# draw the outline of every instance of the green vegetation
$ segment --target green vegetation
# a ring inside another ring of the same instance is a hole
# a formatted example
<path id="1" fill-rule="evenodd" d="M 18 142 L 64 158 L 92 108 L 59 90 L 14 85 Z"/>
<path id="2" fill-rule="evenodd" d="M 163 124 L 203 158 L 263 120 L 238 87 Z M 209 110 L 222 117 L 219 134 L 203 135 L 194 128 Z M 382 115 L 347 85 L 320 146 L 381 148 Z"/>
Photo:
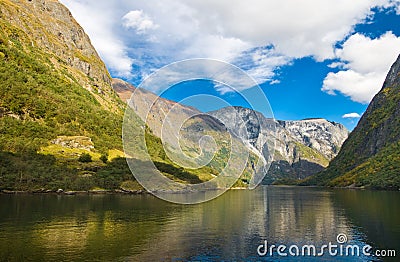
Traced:
<path id="1" fill-rule="evenodd" d="M 397 74 L 397 79 L 392 81 L 392 86 L 387 86 L 374 98 L 360 122 L 356 128 L 350 135 L 339 154 L 330 164 L 327 170 L 305 180 L 299 184 L 304 185 L 340 186 L 341 187 L 352 186 L 378 189 L 400 189 L 400 111 L 399 72 L 392 72 L 392 74 Z"/>
<path id="2" fill-rule="evenodd" d="M 22 47 L 18 36 L 24 37 L 24 33 L 14 28 L 14 38 L 7 39 L 5 35 L 0 36 L 4 39 L 0 45 L 0 51 L 4 54 L 4 58 L 0 60 L 0 95 L 1 99 L 0 106 L 5 116 L 1 118 L 0 128 L 2 135 L 0 139 L 1 150 L 12 152 L 36 151 L 50 139 L 62 135 L 73 136 L 84 135 L 92 138 L 98 150 L 103 151 L 113 147 L 122 148 L 120 136 L 121 130 L 122 111 L 117 114 L 104 109 L 96 99 L 86 90 L 76 83 L 72 82 L 66 77 L 57 71 L 53 70 L 49 61 L 50 57 L 36 48 L 30 47 Z M 24 48 L 30 48 L 29 53 Z M 2 22 L 3 29 L 6 22 Z"/>
<path id="3" fill-rule="evenodd" d="M 102 156 L 101 154 L 100 160 L 104 163 L 106 164 L 108 161 L 108 154 L 103 154 Z"/>
<path id="4" fill-rule="evenodd" d="M 40 48 L 32 37 L 19 28 L 4 20 L 0 20 L 0 181 L 0 190 L 16 190 L 31 191 L 56 190 L 60 188 L 67 190 L 117 189 L 140 190 L 141 188 L 133 178 L 125 159 L 121 138 L 124 109 L 123 102 L 115 95 L 111 100 L 98 91 L 98 87 L 93 85 L 84 89 L 76 77 L 87 77 L 87 84 L 93 84 L 93 79 L 67 66 L 67 62 L 44 49 Z M 149 152 L 157 168 L 169 178 L 184 183 L 199 183 L 212 179 L 224 165 L 221 159 L 208 166 L 196 170 L 184 169 L 175 164 L 166 156 L 160 139 L 155 136 L 147 128 L 145 137 Z M 137 115 L 130 111 L 128 128 L 133 129 L 129 132 L 138 132 L 144 125 Z M 76 139 L 82 147 L 69 147 L 53 141 L 60 138 L 63 142 Z M 79 50 L 73 54 L 83 62 L 92 63 L 95 58 L 84 56 Z M 142 152 L 144 148 L 138 148 L 136 141 L 130 141 L 133 149 Z M 226 158 L 226 150 L 220 154 Z M 246 177 L 252 176 L 247 169 Z M 104 93 L 111 94 L 111 88 Z M 138 165 L 142 160 L 136 159 Z M 83 149 L 89 145 L 91 149 Z"/>
<path id="5" fill-rule="evenodd" d="M 92 162 L 92 158 L 90 154 L 86 153 L 83 153 L 78 159 L 78 161 L 84 163 L 88 163 Z"/>
<path id="6" fill-rule="evenodd" d="M 334 179 L 329 184 L 329 186 L 347 186 L 354 185 L 360 187 L 362 186 L 375 189 L 399 189 L 400 181 L 400 140 L 399 142 L 391 145 L 385 148 L 376 155 L 363 163 L 344 175 Z"/>
<path id="7" fill-rule="evenodd" d="M 328 166 L 329 162 L 329 161 L 327 158 L 317 151 L 310 148 L 298 142 L 294 142 L 296 143 L 296 149 L 297 151 L 300 155 L 302 159 L 306 159 L 310 161 L 314 161 L 314 162 L 319 164 L 325 167 Z"/>
<path id="8" fill-rule="evenodd" d="M 207 166 L 197 169 L 186 170 L 179 166 L 169 159 L 167 155 L 164 150 L 161 139 L 155 136 L 151 133 L 150 129 L 147 128 L 145 133 L 146 145 L 148 149 L 153 161 L 158 169 L 165 175 L 171 179 L 175 180 L 179 182 L 184 182 L 194 184 L 201 183 L 209 180 L 213 178 L 212 174 L 218 174 L 218 171 L 211 167 Z"/>

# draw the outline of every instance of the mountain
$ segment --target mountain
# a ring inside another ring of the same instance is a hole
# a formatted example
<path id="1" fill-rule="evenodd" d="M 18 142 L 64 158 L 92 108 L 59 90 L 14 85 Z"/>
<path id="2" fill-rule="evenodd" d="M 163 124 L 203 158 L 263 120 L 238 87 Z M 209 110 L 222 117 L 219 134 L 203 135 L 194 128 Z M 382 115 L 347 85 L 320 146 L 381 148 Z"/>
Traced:
<path id="1" fill-rule="evenodd" d="M 400 189 L 400 55 L 392 66 L 380 91 L 373 99 L 355 129 L 349 136 L 338 155 L 330 164 L 327 170 L 304 182 L 304 184 L 312 184 L 332 186 L 347 186 L 368 187 L 380 189 Z"/>
<path id="2" fill-rule="evenodd" d="M 56 0 L 0 0 L 0 171 L 0 190 L 47 191 L 66 190 L 141 189 L 128 168 L 123 149 L 121 135 L 126 105 L 118 96 L 111 86 L 111 76 L 84 31 L 72 16 L 68 9 Z M 147 146 L 152 158 L 157 160 L 159 169 L 167 176 L 185 183 L 202 183 L 200 175 L 179 167 L 172 163 L 165 154 L 161 140 L 149 131 L 142 120 L 131 110 L 127 110 L 127 132 L 136 133 L 146 131 L 145 135 Z M 138 146 L 138 138 L 134 137 L 130 142 L 132 151 L 139 152 L 136 159 L 130 159 L 141 173 L 143 164 L 144 149 Z M 201 169 L 198 173 L 210 174 L 212 170 Z"/>
<path id="3" fill-rule="evenodd" d="M 173 101 L 161 98 L 149 91 L 140 88 L 136 88 L 132 85 L 120 79 L 113 78 L 112 81 L 112 86 L 122 100 L 126 103 L 131 97 L 134 91 L 136 92 L 132 99 L 131 104 L 134 110 L 142 120 L 146 122 L 156 136 L 161 137 L 162 124 L 167 124 L 171 128 L 175 128 L 177 123 L 179 123 L 193 115 L 201 114 L 201 112 L 195 108 L 179 104 Z M 164 122 L 164 120 L 169 113 L 171 113 L 168 118 L 168 122 Z"/>
<path id="4" fill-rule="evenodd" d="M 38 130 L 32 130 L 34 134 L 31 141 L 18 145 L 13 141 L 2 141 L 3 149 L 20 151 L 26 149 L 36 149 L 43 144 L 42 138 L 49 139 L 50 133 L 59 131 L 59 135 L 74 134 L 85 134 L 92 138 L 97 148 L 108 147 L 119 144 L 117 134 L 108 135 L 102 134 L 101 127 L 93 124 L 104 125 L 105 128 L 117 125 L 118 118 L 121 119 L 124 106 L 111 87 L 111 78 L 104 64 L 97 54 L 83 30 L 73 18 L 69 10 L 57 1 L 9 1 L 1 0 L 0 4 L 1 28 L 0 38 L 1 80 L 1 95 L 0 110 L 2 118 L 2 122 L 7 121 L 9 125 L 35 126 Z M 12 134 L 18 136 L 22 139 L 23 134 Z M 7 134 L 7 129 L 3 134 Z"/>
<path id="5" fill-rule="evenodd" d="M 276 121 L 272 119 L 267 119 L 260 113 L 250 109 L 239 107 L 229 107 L 208 113 L 226 121 L 223 122 L 227 124 L 227 128 L 237 136 L 243 139 L 251 150 L 256 150 L 264 158 L 264 162 L 272 163 L 265 178 L 264 183 L 268 184 L 282 180 L 287 181 L 301 179 L 321 171 L 327 166 L 329 162 L 338 152 L 342 144 L 347 137 L 348 131 L 343 125 L 322 119 L 312 119 L 297 121 Z M 274 155 L 271 162 L 268 160 L 271 156 L 274 147 Z M 241 119 L 236 119 L 238 115 Z"/>
<path id="6" fill-rule="evenodd" d="M 262 114 L 250 109 L 239 107 L 227 107 L 219 110 L 206 113 L 222 121 L 225 126 L 216 128 L 210 128 L 211 124 L 206 125 L 215 132 L 224 132 L 227 128 L 234 137 L 243 141 L 246 148 L 254 156 L 262 160 L 257 168 L 261 170 L 268 162 L 272 164 L 263 183 L 269 184 L 281 180 L 298 180 L 324 170 L 332 158 L 337 155 L 342 144 L 348 135 L 348 131 L 343 125 L 322 119 L 310 119 L 298 121 L 277 121 L 265 118 Z M 130 103 L 136 112 L 148 125 L 157 136 L 161 137 L 162 133 L 168 144 L 175 144 L 170 138 L 179 137 L 174 132 L 178 123 L 183 123 L 192 116 L 203 114 L 196 109 L 160 97 L 146 90 L 136 88 L 120 79 L 113 79 L 113 88 L 125 102 L 129 100 L 134 92 L 136 92 Z M 196 120 L 197 124 L 202 123 L 202 128 L 207 129 L 204 124 L 212 120 L 203 118 Z M 275 148 L 274 158 L 271 163 L 271 148 Z"/>
<path id="7" fill-rule="evenodd" d="M 316 150 L 329 160 L 333 159 L 338 153 L 344 141 L 347 139 L 349 132 L 342 124 L 337 123 L 328 121 L 324 119 L 318 118 L 320 119 L 308 119 L 297 121 L 277 121 L 283 128 L 289 132 L 291 136 L 295 138 L 297 141 L 301 141 L 306 146 Z"/>
<path id="8" fill-rule="evenodd" d="M 69 10 L 64 6 L 55 0 L 37 1 L 39 0 L 25 1 L 10 1 L 2 0 L 0 3 L 0 12 L 2 27 L 2 36 L 1 43 L 23 48 L 25 52 L 33 52 L 38 49 L 42 51 L 35 54 L 35 56 L 42 58 L 47 65 L 51 66 L 53 70 L 59 71 L 63 71 L 68 80 L 79 83 L 79 85 L 90 91 L 99 100 L 105 103 L 109 100 L 113 100 L 114 94 L 110 88 L 111 78 L 103 62 L 92 45 L 89 38 L 84 31 L 72 16 Z"/>
<path id="9" fill-rule="evenodd" d="M 64 189 L 69 190 L 87 190 L 95 188 L 111 189 L 118 188 L 125 181 L 131 181 L 132 177 L 124 159 L 117 158 L 124 156 L 121 139 L 122 123 L 125 105 L 111 88 L 111 78 L 104 63 L 97 54 L 85 32 L 74 19 L 68 9 L 57 1 L 19 1 L 0 0 L 0 176 L 0 190 L 25 190 L 36 191 Z M 132 128 L 139 128 L 144 125 L 140 118 L 132 115 Z"/>
<path id="10" fill-rule="evenodd" d="M 130 84 L 120 79 L 112 79 L 113 89 L 117 92 L 122 100 L 127 102 L 134 111 L 146 124 L 156 136 L 162 138 L 164 148 L 169 158 L 182 166 L 190 168 L 195 168 L 201 166 L 206 166 L 211 176 L 202 175 L 202 179 L 209 180 L 219 174 L 230 165 L 237 166 L 232 172 L 242 172 L 241 178 L 235 186 L 245 186 L 250 181 L 254 171 L 252 163 L 247 161 L 247 156 L 244 160 L 240 156 L 233 154 L 232 148 L 239 148 L 241 152 L 246 152 L 249 156 L 252 162 L 256 164 L 258 157 L 253 152 L 249 152 L 246 147 L 239 138 L 231 136 L 225 125 L 215 118 L 201 112 L 195 108 L 183 105 L 167 99 L 162 98 L 151 92 L 140 88 L 136 88 Z M 236 162 L 231 159 L 232 155 L 237 157 Z M 192 159 L 195 159 L 194 162 L 188 159 L 187 156 Z M 206 139 L 212 137 L 213 141 Z"/>

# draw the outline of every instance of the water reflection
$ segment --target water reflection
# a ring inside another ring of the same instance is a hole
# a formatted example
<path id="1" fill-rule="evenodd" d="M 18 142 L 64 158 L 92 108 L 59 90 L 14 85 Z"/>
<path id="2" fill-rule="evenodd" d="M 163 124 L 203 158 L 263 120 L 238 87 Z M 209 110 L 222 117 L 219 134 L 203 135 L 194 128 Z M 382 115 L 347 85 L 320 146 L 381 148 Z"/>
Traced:
<path id="1" fill-rule="evenodd" d="M 134 196 L 118 195 L 64 196 L 49 195 L 17 196 L 0 195 L 0 257 L 4 260 L 120 260 L 124 261 L 195 260 L 238 260 L 259 261 L 256 248 L 264 239 L 271 243 L 291 245 L 310 243 L 318 245 L 336 241 L 337 233 L 346 233 L 350 242 L 362 245 L 366 243 L 382 248 L 398 248 L 400 232 L 399 223 L 400 210 L 398 205 L 400 194 L 396 192 L 377 192 L 284 187 L 262 187 L 252 191 L 233 190 L 212 201 L 197 205 L 187 206 L 168 203 L 148 195 Z M 325 257 L 326 261 L 339 259 Z M 356 260 L 361 259 L 352 257 L 346 260 Z"/>
<path id="2" fill-rule="evenodd" d="M 338 190 L 333 196 L 333 202 L 337 206 L 344 209 L 347 220 L 357 228 L 357 230 L 364 233 L 366 241 L 372 246 L 381 249 L 395 249 L 399 257 L 400 253 L 400 193 L 398 192 L 370 191 Z M 392 259 L 392 261 L 398 261 L 398 259 Z"/>

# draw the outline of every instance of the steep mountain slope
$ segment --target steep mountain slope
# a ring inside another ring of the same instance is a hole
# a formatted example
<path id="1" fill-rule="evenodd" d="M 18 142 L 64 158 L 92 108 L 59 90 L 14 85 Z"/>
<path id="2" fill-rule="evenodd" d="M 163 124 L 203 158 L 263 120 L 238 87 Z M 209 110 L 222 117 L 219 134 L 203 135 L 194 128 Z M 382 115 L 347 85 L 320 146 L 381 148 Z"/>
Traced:
<path id="1" fill-rule="evenodd" d="M 4 44 L 8 41 L 18 40 L 23 50 L 27 52 L 39 49 L 46 54 L 35 54 L 45 59 L 45 63 L 51 66 L 53 70 L 63 72 L 65 76 L 71 81 L 76 83 L 88 90 L 102 103 L 112 102 L 107 106 L 112 107 L 116 100 L 111 88 L 110 89 L 111 78 L 104 64 L 91 44 L 90 40 L 84 31 L 71 15 L 70 11 L 56 0 L 49 0 L 43 1 L 35 0 L 31 1 L 13 0 L 2 0 L 0 3 L 0 12 Z"/>
<path id="2" fill-rule="evenodd" d="M 329 162 L 337 153 L 340 148 L 343 141 L 347 138 L 348 132 L 341 124 L 333 123 L 323 119 L 312 119 L 297 121 L 275 121 L 271 119 L 267 119 L 260 113 L 247 108 L 237 107 L 229 107 L 214 111 L 209 113 L 222 119 L 226 119 L 227 126 L 229 130 L 246 141 L 249 147 L 255 149 L 267 160 L 270 156 L 273 147 L 274 153 L 273 161 L 263 182 L 267 184 L 284 179 L 301 179 L 321 171 L 327 166 Z M 243 120 L 244 127 L 238 125 L 241 121 L 234 119 L 236 112 Z M 245 132 L 238 132 L 238 130 L 245 130 Z M 274 138 L 272 143 L 271 139 Z"/>
<path id="3" fill-rule="evenodd" d="M 136 189 L 140 188 L 133 178 L 124 158 L 121 135 L 124 112 L 126 106 L 111 87 L 111 78 L 104 64 L 97 54 L 86 34 L 63 5 L 54 0 L 33 0 L 29 1 L 15 0 L 0 0 L 0 190 L 27 190 L 36 191 L 64 189 L 69 190 L 111 189 L 126 188 Z M 165 158 L 159 158 L 160 168 L 163 173 L 186 183 L 197 183 L 202 182 L 197 175 L 176 167 Z M 128 124 L 131 133 L 147 131 L 143 121 L 133 112 L 129 111 Z M 163 151 L 163 146 L 158 138 L 149 132 L 145 135 L 150 150 L 155 157 Z M 134 151 L 137 143 L 134 138 L 130 142 Z M 137 165 L 140 173 L 141 160 L 139 154 Z"/>
<path id="4" fill-rule="evenodd" d="M 55 189 L 59 188 L 79 190 L 97 187 L 106 188 L 118 188 L 121 183 L 132 178 L 124 160 L 117 160 L 106 163 L 108 153 L 112 159 L 117 156 L 123 156 L 121 136 L 122 120 L 125 106 L 112 89 L 110 76 L 105 66 L 90 43 L 90 40 L 65 7 L 56 1 L 15 1 L 1 0 L 0 5 L 0 169 L 0 189 L 23 190 Z M 139 118 L 132 115 L 132 128 L 139 128 L 144 125 Z M 120 173 L 111 175 L 114 171 Z"/>
<path id="5" fill-rule="evenodd" d="M 344 144 L 339 154 L 331 163 L 326 171 L 305 182 L 305 184 L 314 184 L 336 186 L 365 186 L 375 188 L 400 188 L 400 55 L 391 68 L 381 90 L 374 98 L 356 127 Z"/>

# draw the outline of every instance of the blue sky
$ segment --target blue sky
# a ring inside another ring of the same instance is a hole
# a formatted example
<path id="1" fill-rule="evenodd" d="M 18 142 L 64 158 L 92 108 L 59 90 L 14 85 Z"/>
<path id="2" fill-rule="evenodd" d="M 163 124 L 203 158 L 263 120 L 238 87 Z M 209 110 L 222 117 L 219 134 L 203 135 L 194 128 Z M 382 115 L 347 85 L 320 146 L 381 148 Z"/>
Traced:
<path id="1" fill-rule="evenodd" d="M 119 77 L 137 86 L 155 70 L 176 61 L 193 58 L 210 58 L 228 62 L 242 69 L 256 80 L 268 98 L 276 119 L 288 120 L 321 117 L 344 124 L 348 129 L 353 129 L 372 98 L 380 89 L 387 72 L 400 52 L 400 0 L 306 0 L 293 2 L 289 0 L 253 0 L 249 1 L 235 0 L 194 0 L 190 1 L 178 0 L 137 0 L 133 1 L 123 0 L 112 1 L 98 0 L 60 0 L 66 5 L 91 38 L 93 44 L 105 62 L 113 77 Z M 189 81 L 170 88 L 163 96 L 176 101 L 198 94 L 208 94 L 224 100 L 231 105 L 248 106 L 241 96 L 218 87 L 210 81 Z M 185 103 L 206 111 L 227 105 L 216 100 L 188 99 Z M 251 95 L 251 86 L 240 91 Z"/>

